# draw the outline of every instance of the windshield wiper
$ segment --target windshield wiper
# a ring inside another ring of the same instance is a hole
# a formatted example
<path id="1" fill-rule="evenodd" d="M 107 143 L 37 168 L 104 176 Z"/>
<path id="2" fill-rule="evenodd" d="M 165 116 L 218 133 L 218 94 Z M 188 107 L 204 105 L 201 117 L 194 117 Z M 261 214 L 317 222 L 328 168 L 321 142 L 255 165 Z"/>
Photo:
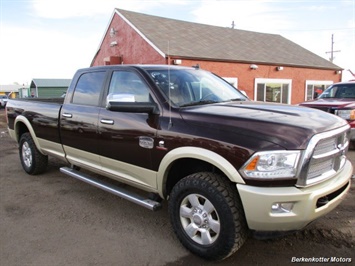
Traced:
<path id="1" fill-rule="evenodd" d="M 179 106 L 181 107 L 194 106 L 199 105 L 210 104 L 214 103 L 218 103 L 220 101 L 208 100 L 204 100 L 200 101 L 192 102 L 181 105 Z"/>
<path id="2" fill-rule="evenodd" d="M 230 99 L 225 102 L 230 101 L 246 101 L 246 98 L 232 98 L 234 99 Z"/>

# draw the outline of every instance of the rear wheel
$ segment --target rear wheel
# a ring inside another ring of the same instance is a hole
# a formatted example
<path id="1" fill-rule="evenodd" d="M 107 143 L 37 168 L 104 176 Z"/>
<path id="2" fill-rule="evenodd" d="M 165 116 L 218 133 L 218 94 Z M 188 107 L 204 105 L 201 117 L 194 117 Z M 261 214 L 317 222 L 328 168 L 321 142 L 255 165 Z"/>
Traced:
<path id="1" fill-rule="evenodd" d="M 30 134 L 31 133 L 25 133 L 21 136 L 19 144 L 19 151 L 20 159 L 23 169 L 29 174 L 34 175 L 43 173 L 46 169 L 48 164 L 48 157 L 39 152 Z"/>
<path id="2" fill-rule="evenodd" d="M 221 260 L 226 258 L 232 254 L 242 246 L 246 239 L 248 230 L 246 225 L 245 218 L 240 199 L 235 188 L 228 180 L 216 174 L 207 172 L 203 172 L 190 175 L 182 179 L 174 186 L 169 199 L 169 212 L 172 225 L 177 236 L 183 245 L 193 253 L 204 258 L 214 260 Z"/>

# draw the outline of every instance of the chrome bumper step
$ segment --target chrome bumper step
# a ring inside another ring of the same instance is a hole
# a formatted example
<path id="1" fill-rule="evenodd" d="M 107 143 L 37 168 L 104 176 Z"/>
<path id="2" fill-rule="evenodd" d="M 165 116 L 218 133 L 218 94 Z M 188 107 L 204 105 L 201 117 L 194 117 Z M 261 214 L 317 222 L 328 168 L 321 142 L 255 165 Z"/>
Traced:
<path id="1" fill-rule="evenodd" d="M 109 183 L 81 172 L 71 168 L 67 167 L 61 167 L 60 170 L 63 173 L 94 186 L 108 192 L 132 202 L 149 209 L 155 211 L 161 208 L 161 203 L 157 202 L 150 199 L 147 199 L 135 193 Z"/>

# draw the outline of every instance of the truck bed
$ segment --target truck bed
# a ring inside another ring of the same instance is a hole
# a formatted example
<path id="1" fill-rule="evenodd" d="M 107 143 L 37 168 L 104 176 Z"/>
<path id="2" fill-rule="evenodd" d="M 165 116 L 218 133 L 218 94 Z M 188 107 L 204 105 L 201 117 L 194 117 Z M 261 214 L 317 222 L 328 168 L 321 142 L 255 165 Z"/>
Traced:
<path id="1" fill-rule="evenodd" d="M 7 107 L 8 123 L 9 129 L 14 128 L 14 124 L 16 119 L 22 119 L 18 116 L 22 116 L 26 117 L 31 124 L 33 128 L 37 138 L 39 138 L 60 143 L 59 126 L 59 117 L 61 108 L 65 98 L 27 98 L 25 99 L 13 99 L 9 100 Z"/>

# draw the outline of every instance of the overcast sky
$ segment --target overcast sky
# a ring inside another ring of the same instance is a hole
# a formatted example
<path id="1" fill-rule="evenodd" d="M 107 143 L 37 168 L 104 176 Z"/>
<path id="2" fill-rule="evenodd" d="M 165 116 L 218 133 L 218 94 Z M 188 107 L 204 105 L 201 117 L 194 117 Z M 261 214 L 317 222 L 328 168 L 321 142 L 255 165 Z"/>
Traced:
<path id="1" fill-rule="evenodd" d="M 230 27 L 233 20 L 237 29 L 247 30 L 266 33 L 279 34 L 324 58 L 329 59 L 331 54 L 325 53 L 331 51 L 331 37 L 334 33 L 334 50 L 339 52 L 334 53 L 334 63 L 344 69 L 343 73 L 344 79 L 350 79 L 351 75 L 347 69 L 351 69 L 355 74 L 355 0 L 276 0 L 272 1 L 254 0 L 243 1 L 203 0 L 80 0 L 0 0 L 0 84 L 29 84 L 33 78 L 71 78 L 77 69 L 89 66 L 97 50 L 114 9 L 117 8 L 186 21 L 225 27 Z"/>

